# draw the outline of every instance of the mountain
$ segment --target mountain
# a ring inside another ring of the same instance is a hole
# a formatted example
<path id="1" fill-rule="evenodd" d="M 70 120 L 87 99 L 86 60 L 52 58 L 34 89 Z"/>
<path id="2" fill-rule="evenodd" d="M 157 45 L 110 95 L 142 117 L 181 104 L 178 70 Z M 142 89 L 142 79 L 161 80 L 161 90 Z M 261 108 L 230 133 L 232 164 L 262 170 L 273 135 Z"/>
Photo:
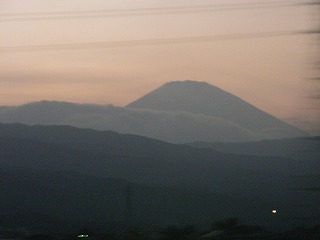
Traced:
<path id="1" fill-rule="evenodd" d="M 165 84 L 157 89 L 129 104 L 127 107 L 138 109 L 148 109 L 175 112 L 186 112 L 196 114 L 200 114 L 226 120 L 231 122 L 246 129 L 265 136 L 267 138 L 296 137 L 306 135 L 304 132 L 286 123 L 259 109 L 239 98 L 223 90 L 204 82 L 188 81 L 176 81 Z"/>
<path id="2" fill-rule="evenodd" d="M 280 226 L 299 224 L 312 224 L 319 215 L 318 208 L 318 195 L 303 190 L 305 182 L 301 183 L 297 176 L 314 175 L 320 171 L 320 165 L 315 163 L 314 159 L 302 161 L 285 157 L 253 156 L 225 153 L 207 148 L 196 148 L 186 145 L 172 144 L 135 135 L 119 134 L 115 132 L 75 128 L 68 126 L 29 126 L 18 124 L 0 124 L 0 168 L 3 172 L 0 177 L 9 172 L 5 169 L 19 169 L 26 171 L 73 172 L 93 178 L 88 186 L 82 179 L 77 180 L 67 179 L 68 175 L 54 178 L 49 173 L 47 180 L 43 179 L 46 174 L 36 177 L 29 176 L 25 178 L 33 182 L 28 185 L 26 180 L 16 178 L 22 174 L 16 174 L 10 185 L 3 184 L 7 181 L 2 178 L 0 188 L 1 193 L 8 194 L 8 198 L 0 198 L 5 202 L 0 204 L 0 217 L 7 214 L 10 209 L 28 209 L 22 214 L 39 214 L 35 211 L 38 201 L 48 203 L 50 209 L 44 215 L 63 214 L 63 208 L 55 212 L 55 199 L 61 199 L 60 204 L 64 207 L 73 206 L 73 198 L 77 196 L 83 199 L 77 204 L 89 208 L 82 213 L 87 217 L 90 213 L 99 214 L 97 209 L 108 195 L 115 196 L 114 201 L 119 198 L 106 189 L 111 184 L 106 179 L 119 179 L 122 191 L 125 183 L 148 186 L 135 193 L 142 197 L 134 200 L 141 208 L 137 222 L 144 221 L 165 224 L 210 224 L 212 219 L 234 217 L 239 217 L 243 222 L 278 227 L 283 215 L 288 220 Z M 22 206 L 15 190 L 24 194 L 28 200 Z M 282 214 L 276 219 L 269 213 L 275 206 Z M 111 221 L 117 221 L 117 217 L 123 217 L 123 213 L 112 213 Z M 69 223 L 71 213 L 66 210 L 64 220 Z M 173 192 L 162 193 L 161 188 L 171 188 Z M 80 186 L 69 185 L 73 181 L 78 181 Z M 161 218 L 155 215 L 155 211 L 164 214 Z M 24 208 L 29 201 L 33 209 Z M 61 215 L 54 215 L 53 219 L 60 219 Z M 97 201 L 97 205 L 90 204 L 89 201 Z M 21 186 L 24 191 L 16 190 Z M 165 194 L 173 198 L 166 199 Z"/>
<path id="3" fill-rule="evenodd" d="M 0 123 L 20 123 L 32 125 L 67 125 L 84 128 L 115 131 L 119 133 L 140 135 L 173 143 L 186 143 L 198 141 L 213 142 L 243 142 L 277 138 L 306 136 L 306 133 L 279 120 L 234 96 L 206 83 L 188 81 L 168 83 L 124 108 L 111 105 L 80 104 L 54 101 L 44 101 L 9 107 L 0 107 Z"/>
<path id="4" fill-rule="evenodd" d="M 27 167 L 39 169 L 71 170 L 102 177 L 119 178 L 135 182 L 161 184 L 176 186 L 184 185 L 188 186 L 209 187 L 215 191 L 238 191 L 242 187 L 244 192 L 255 186 L 246 181 L 246 174 L 257 182 L 269 182 L 266 178 L 269 173 L 275 176 L 292 173 L 296 171 L 300 172 L 300 168 L 295 166 L 295 162 L 285 158 L 262 157 L 260 158 L 221 153 L 211 149 L 199 149 L 184 145 L 177 145 L 134 135 L 125 135 L 111 132 L 82 129 L 66 126 L 28 126 L 17 124 L 0 124 L 0 159 L 3 166 Z M 281 169 L 281 174 L 275 166 L 289 166 Z M 212 183 L 222 183 L 226 186 L 216 184 L 212 187 Z"/>
<path id="5" fill-rule="evenodd" d="M 84 128 L 89 128 L 99 130 L 111 130 L 121 133 L 134 134 L 158 139 L 174 143 L 182 143 L 196 141 L 253 141 L 262 137 L 255 134 L 229 121 L 209 116 L 195 114 L 183 112 L 172 112 L 152 110 L 136 109 L 106 105 L 82 104 L 52 101 L 42 101 L 18 106 L 0 108 L 0 122 L 5 123 L 20 123 L 32 125 L 67 125 Z"/>

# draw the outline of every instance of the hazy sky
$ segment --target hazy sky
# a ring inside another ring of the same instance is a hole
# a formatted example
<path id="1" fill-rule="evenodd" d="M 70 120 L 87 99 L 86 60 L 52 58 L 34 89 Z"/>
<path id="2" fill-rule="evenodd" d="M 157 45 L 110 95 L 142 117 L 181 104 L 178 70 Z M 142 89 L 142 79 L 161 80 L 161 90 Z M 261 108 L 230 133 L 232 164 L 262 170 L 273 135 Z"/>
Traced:
<path id="1" fill-rule="evenodd" d="M 187 79 L 205 81 L 232 93 L 260 108 L 278 117 L 297 123 L 304 121 L 313 121 L 313 128 L 319 121 L 319 110 L 309 108 L 319 107 L 318 102 L 308 97 L 316 94 L 317 83 L 305 79 L 312 74 L 311 62 L 314 49 L 312 36 L 302 34 L 260 38 L 226 39 L 218 41 L 160 44 L 156 42 L 134 46 L 130 45 L 132 40 L 168 39 L 172 38 L 206 36 L 227 36 L 231 34 L 305 30 L 311 28 L 315 20 L 313 10 L 305 6 L 290 6 L 266 7 L 265 3 L 295 3 L 304 1 L 225 0 L 62 0 L 0 0 L 0 105 L 15 105 L 44 99 L 104 104 L 124 105 L 169 81 Z M 118 42 L 129 41 L 128 45 L 118 47 L 113 44 L 107 48 L 85 49 L 45 49 L 35 51 L 9 50 L 9 46 L 30 46 L 103 42 Z M 180 8 L 201 5 L 213 5 L 213 11 L 168 12 L 160 9 L 176 7 Z M 69 18 L 72 13 L 86 11 L 95 11 L 94 17 L 78 18 Z M 67 17 L 44 19 L 50 14 L 38 15 L 45 12 L 68 12 Z M 157 10 L 144 10 L 142 14 L 129 14 L 132 9 L 152 8 Z M 109 12 L 103 16 L 97 16 L 102 11 L 116 10 L 111 17 Z M 40 17 L 40 19 L 25 19 L 29 17 Z M 9 17 L 8 13 L 20 13 Z M 29 15 L 24 13 L 39 13 Z"/>

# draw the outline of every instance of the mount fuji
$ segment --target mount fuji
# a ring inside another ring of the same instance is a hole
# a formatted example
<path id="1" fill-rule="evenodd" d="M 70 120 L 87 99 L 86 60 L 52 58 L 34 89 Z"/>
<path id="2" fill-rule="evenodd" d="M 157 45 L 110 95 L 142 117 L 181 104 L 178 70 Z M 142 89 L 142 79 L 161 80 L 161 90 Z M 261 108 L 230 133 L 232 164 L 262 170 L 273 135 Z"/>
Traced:
<path id="1" fill-rule="evenodd" d="M 177 81 L 167 83 L 135 101 L 124 107 L 109 105 L 81 104 L 53 101 L 43 101 L 11 107 L 0 107 L 0 123 L 19 123 L 31 125 L 68 125 L 83 128 L 89 128 L 99 130 L 110 130 L 125 134 L 134 134 L 157 139 L 173 143 L 186 143 L 199 141 L 214 142 L 234 142 L 255 141 L 265 139 L 292 138 L 306 136 L 306 133 L 280 120 L 237 97 L 205 82 L 185 81 Z"/>

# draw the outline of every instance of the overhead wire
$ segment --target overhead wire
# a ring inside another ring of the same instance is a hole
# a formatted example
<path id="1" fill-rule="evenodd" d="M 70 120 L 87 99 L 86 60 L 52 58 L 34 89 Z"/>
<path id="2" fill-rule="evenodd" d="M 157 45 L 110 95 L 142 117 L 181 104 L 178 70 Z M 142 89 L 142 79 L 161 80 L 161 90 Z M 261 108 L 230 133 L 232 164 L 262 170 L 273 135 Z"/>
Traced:
<path id="1" fill-rule="evenodd" d="M 62 19 L 86 18 L 113 17 L 119 16 L 142 15 L 169 14 L 200 12 L 225 11 L 240 10 L 244 10 L 264 8 L 274 8 L 283 7 L 298 6 L 302 4 L 301 2 L 276 1 L 271 2 L 267 2 L 250 3 L 234 4 L 227 4 L 201 5 L 187 6 L 165 7 L 151 8 L 117 9 L 92 10 L 84 11 L 67 11 L 45 12 L 14 13 L 4 13 L 0 14 L 0 22 L 11 21 L 39 20 Z"/>
<path id="2" fill-rule="evenodd" d="M 23 52 L 34 51 L 57 50 L 70 50 L 91 49 L 104 48 L 127 47 L 139 46 L 152 45 L 159 45 L 181 43 L 207 42 L 216 41 L 228 40 L 245 39 L 252 39 L 285 36 L 292 35 L 303 34 L 307 31 L 276 31 L 272 32 L 253 32 L 249 33 L 227 34 L 217 35 L 199 36 L 195 36 L 172 38 L 168 38 L 148 39 L 138 40 L 116 41 L 95 42 L 79 43 L 55 44 L 34 45 L 18 46 L 10 46 L 0 47 L 0 52 Z"/>
<path id="3" fill-rule="evenodd" d="M 74 11 L 52 12 L 42 12 L 14 13 L 0 14 L 0 21 L 29 20 L 54 19 L 59 18 L 72 18 L 110 16 L 131 15 L 171 13 L 206 11 L 220 11 L 235 10 L 254 9 L 270 7 L 284 7 L 301 5 L 306 3 L 299 2 L 277 1 L 270 1 L 266 2 L 252 3 L 230 4 L 200 5 L 192 6 L 167 7 L 157 8 L 146 8 L 124 9 L 95 10 L 91 11 Z M 197 36 L 192 36 L 173 38 L 144 39 L 140 40 L 111 41 L 99 42 L 75 43 L 48 44 L 38 45 L 12 46 L 6 46 L 0 47 L 0 52 L 10 52 L 56 50 L 89 49 L 100 48 L 127 47 L 149 45 L 157 45 L 194 42 L 203 42 L 227 40 L 254 38 L 261 38 L 272 37 L 305 33 L 314 33 L 314 31 L 276 31 L 274 32 L 257 32 L 219 35 Z"/>

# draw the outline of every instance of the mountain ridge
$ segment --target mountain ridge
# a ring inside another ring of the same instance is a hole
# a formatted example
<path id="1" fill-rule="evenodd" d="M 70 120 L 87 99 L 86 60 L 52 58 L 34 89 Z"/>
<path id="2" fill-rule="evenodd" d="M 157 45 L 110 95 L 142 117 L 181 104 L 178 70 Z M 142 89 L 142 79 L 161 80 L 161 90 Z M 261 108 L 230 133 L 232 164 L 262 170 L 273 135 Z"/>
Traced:
<path id="1" fill-rule="evenodd" d="M 314 165 L 314 161 L 307 158 L 298 160 L 282 157 L 254 156 L 224 153 L 211 149 L 194 148 L 186 145 L 172 144 L 139 136 L 129 135 L 124 135 L 108 131 L 98 131 L 90 129 L 82 129 L 69 126 L 29 126 L 18 124 L 0 124 L 0 169 L 16 168 L 37 171 L 75 172 L 100 178 L 120 179 L 129 182 L 151 186 L 150 200 L 156 201 L 154 206 L 158 209 L 169 213 L 173 208 L 162 208 L 162 202 L 157 203 L 152 192 L 155 186 L 175 188 L 189 190 L 198 190 L 205 193 L 200 197 L 193 195 L 184 196 L 190 204 L 182 211 L 188 217 L 190 208 L 198 214 L 194 221 L 198 223 L 203 220 L 208 223 L 212 218 L 206 209 L 219 209 L 222 217 L 231 217 L 238 213 L 240 217 L 252 223 L 258 220 L 260 224 L 275 225 L 274 218 L 269 212 L 275 205 L 287 216 L 293 217 L 302 212 L 305 217 L 312 216 L 318 203 L 318 198 L 304 191 L 292 190 L 298 187 L 316 187 L 316 182 L 311 185 L 307 182 L 302 185 L 290 176 L 297 176 L 318 173 L 320 168 L 319 164 Z M 48 197 L 51 193 L 47 190 L 44 196 L 38 193 L 34 196 L 49 202 L 60 201 Z M 215 195 L 214 199 L 219 200 L 219 205 L 210 207 L 211 201 L 207 202 L 206 197 L 209 194 Z M 178 207 L 185 199 L 179 197 L 179 200 L 169 199 L 165 206 L 172 206 L 173 201 Z M 222 194 L 236 200 L 225 203 L 218 199 Z M 55 183 L 50 177 L 40 190 L 45 189 Z M 198 209 L 199 200 L 206 202 L 208 208 L 202 210 Z M 99 191 L 89 192 L 103 202 Z M 63 193 L 64 201 L 69 204 L 68 191 Z M 178 220 L 181 215 L 178 211 L 174 216 L 165 217 L 169 221 L 175 216 Z M 125 199 L 125 183 L 122 189 L 122 203 Z M 297 219 L 291 219 L 290 224 L 297 224 Z M 7 184 L 10 193 L 15 194 L 11 187 Z M 265 204 L 261 207 L 259 199 L 263 199 Z M 305 206 L 300 206 L 301 201 L 310 204 Z M 8 200 L 4 203 L 10 206 L 12 202 Z M 42 180 L 38 178 L 35 182 L 41 184 Z M 90 199 L 91 195 L 85 195 L 84 199 Z M 27 189 L 34 189 L 32 183 Z M 242 201 L 251 198 L 250 202 Z M 138 192 L 135 197 L 142 196 Z M 144 201 L 148 202 L 145 198 L 138 201 Z M 148 214 L 142 217 L 148 219 Z M 31 198 L 29 191 L 25 190 Z M 25 202 L 25 206 L 31 206 Z M 142 210 L 146 204 L 142 204 Z M 252 204 L 257 205 L 253 209 Z M 153 220 L 158 221 L 156 216 Z M 305 219 L 299 221 L 304 223 Z M 95 208 L 94 205 L 87 205 Z"/>
<path id="2" fill-rule="evenodd" d="M 180 143 L 189 142 L 197 140 L 210 141 L 243 141 L 259 139 L 259 137 L 243 128 L 225 120 L 203 115 L 179 112 L 175 113 L 163 111 L 145 110 L 127 108 L 110 105 L 90 105 L 51 101 L 40 101 L 42 102 L 31 103 L 19 106 L 0 109 L 0 122 L 5 123 L 19 123 L 31 125 L 68 125 L 83 128 L 89 128 L 97 130 L 109 130 L 124 134 L 133 134 L 153 138 L 173 143 Z"/>
<path id="3" fill-rule="evenodd" d="M 213 142 L 238 142 L 255 141 L 265 139 L 308 136 L 308 134 L 279 120 L 247 103 L 239 98 L 225 91 L 204 82 L 186 81 L 168 82 L 145 96 L 154 100 L 153 95 L 157 95 L 156 101 L 147 101 L 152 105 L 142 106 L 136 106 L 144 97 L 123 108 L 111 105 L 84 104 L 55 101 L 43 101 L 12 107 L 0 107 L 0 123 L 20 123 L 32 125 L 68 125 L 83 128 L 89 128 L 99 130 L 109 130 L 124 134 L 130 134 L 139 135 L 173 143 L 186 143 L 198 141 Z M 155 102 L 156 106 L 152 106 Z"/>

